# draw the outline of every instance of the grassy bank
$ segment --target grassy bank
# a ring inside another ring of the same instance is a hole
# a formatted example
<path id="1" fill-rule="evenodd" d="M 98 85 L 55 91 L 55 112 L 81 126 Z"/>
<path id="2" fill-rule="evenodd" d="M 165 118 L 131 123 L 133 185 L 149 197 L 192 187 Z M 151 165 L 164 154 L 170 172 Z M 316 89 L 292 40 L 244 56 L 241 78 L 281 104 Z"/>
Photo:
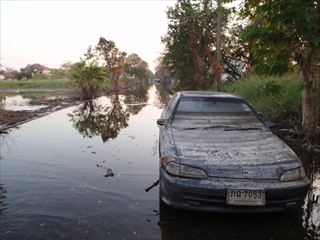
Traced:
<path id="1" fill-rule="evenodd" d="M 301 109 L 300 84 L 296 75 L 294 74 L 287 74 L 281 77 L 271 76 L 260 76 L 252 75 L 231 83 L 223 84 L 222 91 L 233 93 L 244 98 L 261 113 L 270 119 L 275 119 L 289 114 L 295 116 L 295 118 L 300 118 L 301 114 Z"/>
<path id="2" fill-rule="evenodd" d="M 35 80 L 19 81 L 15 80 L 13 81 L 9 81 L 1 80 L 0 83 L 0 88 L 1 90 L 14 89 L 59 89 L 74 88 L 71 81 L 67 80 Z"/>

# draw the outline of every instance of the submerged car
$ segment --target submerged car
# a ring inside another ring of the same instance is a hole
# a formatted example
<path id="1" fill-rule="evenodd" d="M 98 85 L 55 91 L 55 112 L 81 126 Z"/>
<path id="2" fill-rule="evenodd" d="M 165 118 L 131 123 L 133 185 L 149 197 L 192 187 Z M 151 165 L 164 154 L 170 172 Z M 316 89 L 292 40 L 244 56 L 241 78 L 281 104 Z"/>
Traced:
<path id="1" fill-rule="evenodd" d="M 166 204 L 175 208 L 222 212 L 263 212 L 296 209 L 302 205 L 310 184 L 301 162 L 294 152 L 281 140 L 271 132 L 267 124 L 263 121 L 258 113 L 243 99 L 232 94 L 213 92 L 186 91 L 176 93 L 169 102 L 157 122 L 160 129 L 159 136 L 160 178 L 160 199 Z"/>

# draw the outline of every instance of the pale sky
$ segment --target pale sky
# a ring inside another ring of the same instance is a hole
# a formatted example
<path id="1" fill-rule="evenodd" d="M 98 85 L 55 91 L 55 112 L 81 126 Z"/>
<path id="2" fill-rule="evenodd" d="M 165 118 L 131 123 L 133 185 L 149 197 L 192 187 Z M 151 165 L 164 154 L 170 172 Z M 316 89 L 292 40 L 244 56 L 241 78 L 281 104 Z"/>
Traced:
<path id="1" fill-rule="evenodd" d="M 161 38 L 167 31 L 167 20 L 166 13 L 167 7 L 175 4 L 176 0 L 126 0 L 112 1 L 108 0 L 92 1 L 63 1 L 59 0 L 53 1 L 20 1 L 0 0 L 1 7 L 0 18 L 0 54 L 2 66 L 17 69 L 24 67 L 28 64 L 39 63 L 49 67 L 58 68 L 65 61 L 77 62 L 89 45 L 96 45 L 100 36 L 115 42 L 119 49 L 128 53 L 137 53 L 141 58 L 149 63 L 150 69 L 154 71 L 155 61 L 162 51 Z"/>

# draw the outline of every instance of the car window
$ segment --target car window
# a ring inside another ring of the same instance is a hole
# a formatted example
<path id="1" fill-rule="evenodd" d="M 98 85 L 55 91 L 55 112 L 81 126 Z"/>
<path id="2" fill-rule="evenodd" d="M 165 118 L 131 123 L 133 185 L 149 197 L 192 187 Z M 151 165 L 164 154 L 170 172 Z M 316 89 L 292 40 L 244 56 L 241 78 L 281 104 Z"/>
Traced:
<path id="1" fill-rule="evenodd" d="M 255 113 L 249 105 L 244 101 L 240 99 L 227 98 L 207 97 L 181 97 L 178 105 L 176 109 L 175 114 L 173 119 L 176 124 L 191 125 L 201 125 L 205 124 L 222 125 L 243 126 L 258 127 L 262 127 L 262 123 L 258 119 Z"/>
<path id="2" fill-rule="evenodd" d="M 205 98 L 201 98 L 189 97 L 187 98 L 182 98 L 177 108 L 177 113 L 182 112 L 206 113 L 231 113 L 252 112 L 251 108 L 245 103 L 242 103 L 238 101 L 236 102 L 231 100 L 225 99 Z"/>
<path id="3" fill-rule="evenodd" d="M 167 105 L 164 112 L 163 113 L 162 118 L 166 119 L 170 117 L 171 116 L 175 106 L 178 99 L 178 95 L 174 95 Z"/>

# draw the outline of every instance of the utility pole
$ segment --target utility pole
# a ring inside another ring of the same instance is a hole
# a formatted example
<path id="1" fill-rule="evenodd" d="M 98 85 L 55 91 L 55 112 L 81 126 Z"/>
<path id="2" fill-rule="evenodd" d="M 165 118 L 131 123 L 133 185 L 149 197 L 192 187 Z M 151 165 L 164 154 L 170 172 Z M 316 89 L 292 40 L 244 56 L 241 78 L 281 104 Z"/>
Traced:
<path id="1" fill-rule="evenodd" d="M 216 91 L 219 91 L 221 79 L 221 68 L 220 70 L 221 62 L 221 33 L 222 29 L 221 22 L 221 0 L 217 0 L 217 20 L 216 39 L 216 64 L 215 75 L 216 80 L 215 83 L 215 87 Z"/>

